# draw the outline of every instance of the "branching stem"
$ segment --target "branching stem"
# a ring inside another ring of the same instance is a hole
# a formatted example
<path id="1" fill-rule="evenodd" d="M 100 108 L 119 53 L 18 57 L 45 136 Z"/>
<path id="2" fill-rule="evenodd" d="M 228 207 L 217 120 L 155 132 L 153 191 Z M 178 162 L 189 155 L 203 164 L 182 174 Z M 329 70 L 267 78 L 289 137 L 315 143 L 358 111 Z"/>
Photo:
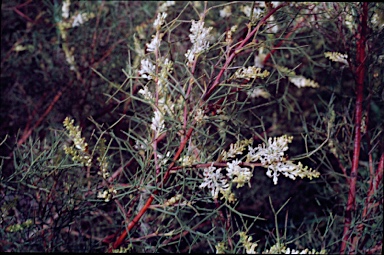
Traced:
<path id="1" fill-rule="evenodd" d="M 348 199 L 346 210 L 343 237 L 340 252 L 341 254 L 345 253 L 347 244 L 351 242 L 352 235 L 349 233 L 356 201 L 356 189 L 359 158 L 360 154 L 361 134 L 362 108 L 365 71 L 366 50 L 365 49 L 367 28 L 368 12 L 368 2 L 364 2 L 362 5 L 361 21 L 358 34 L 356 35 L 357 39 L 357 67 L 355 75 L 356 75 L 356 95 L 355 118 L 355 134 L 352 167 L 350 175 Z"/>

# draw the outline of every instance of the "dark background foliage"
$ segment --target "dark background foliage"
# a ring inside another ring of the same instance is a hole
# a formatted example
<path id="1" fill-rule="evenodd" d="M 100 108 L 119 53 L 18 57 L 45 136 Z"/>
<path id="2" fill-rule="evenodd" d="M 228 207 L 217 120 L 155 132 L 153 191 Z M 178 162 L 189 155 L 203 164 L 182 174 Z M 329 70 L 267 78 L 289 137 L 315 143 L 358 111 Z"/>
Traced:
<path id="1" fill-rule="evenodd" d="M 63 132 L 63 120 L 67 115 L 75 119 L 91 148 L 103 137 L 108 141 L 109 164 L 113 172 L 123 168 L 123 173 L 119 180 L 119 200 L 127 212 L 129 220 L 138 212 L 133 208 L 143 199 L 129 187 L 143 188 L 142 177 L 147 174 L 133 148 L 136 137 L 144 134 L 153 109 L 130 96 L 137 93 L 137 79 L 128 79 L 123 71 L 136 76 L 140 56 L 135 51 L 134 34 L 144 49 L 155 32 L 152 25 L 159 3 L 132 1 L 72 1 L 71 14 L 78 11 L 94 13 L 95 17 L 83 25 L 68 30 L 67 40 L 63 40 L 58 25 L 61 19 L 61 1 L 28 1 L 3 1 L 1 9 L 1 77 L 0 96 L 1 215 L 0 246 L 4 251 L 65 252 L 97 252 L 106 250 L 108 238 L 115 239 L 124 227 L 125 219 L 118 205 L 112 201 L 105 203 L 88 191 L 98 189 L 102 182 L 94 167 L 86 175 L 85 168 L 73 162 L 63 151 L 63 145 L 72 143 Z M 218 147 L 225 150 L 239 138 L 255 137 L 259 134 L 270 137 L 288 134 L 295 136 L 288 155 L 293 157 L 316 149 L 328 138 L 327 143 L 311 156 L 300 161 L 321 172 L 321 178 L 310 181 L 279 178 L 279 184 L 275 186 L 262 169 L 256 168 L 251 181 L 253 188 L 244 187 L 237 190 L 236 213 L 228 209 L 220 209 L 202 193 L 194 194 L 188 198 L 200 200 L 194 205 L 202 214 L 198 217 L 192 209 L 182 209 L 173 215 L 154 210 L 147 214 L 151 232 L 161 225 L 164 234 L 174 229 L 188 230 L 191 234 L 175 239 L 156 236 L 141 239 L 140 226 L 130 234 L 134 244 L 131 252 L 213 252 L 216 244 L 228 238 L 238 242 L 236 231 L 246 228 L 254 241 L 259 240 L 260 252 L 276 243 L 275 216 L 284 241 L 292 241 L 288 246 L 303 248 L 325 248 L 330 252 L 338 252 L 343 232 L 344 216 L 348 195 L 348 187 L 343 170 L 352 168 L 356 75 L 344 65 L 325 59 L 324 51 L 348 53 L 353 64 L 357 42 L 356 35 L 348 30 L 344 19 L 348 4 L 340 2 L 334 10 L 340 14 L 294 31 L 293 35 L 284 41 L 282 48 L 274 52 L 266 67 L 272 73 L 268 81 L 254 81 L 252 86 L 263 86 L 272 94 L 270 99 L 259 98 L 249 99 L 244 91 L 228 95 L 230 88 L 221 86 L 210 105 L 220 97 L 229 99 L 220 106 L 229 117 L 226 123 L 226 140 L 221 138 L 218 116 L 211 116 L 205 131 L 197 134 L 207 154 L 214 154 Z M 363 103 L 368 122 L 362 141 L 357 193 L 357 206 L 354 225 L 367 224 L 359 253 L 375 247 L 382 241 L 382 182 L 373 199 L 379 204 L 369 219 L 361 218 L 368 190 L 370 162 L 376 169 L 383 150 L 383 121 L 384 95 L 383 88 L 384 50 L 383 31 L 371 24 L 367 39 L 368 52 Z M 190 19 L 198 19 L 192 3 L 178 2 L 168 12 L 168 20 L 175 19 L 180 13 L 179 21 L 163 38 L 174 61 L 184 62 L 183 57 L 188 48 Z M 231 18 L 218 18 L 219 8 L 211 9 L 206 18 L 206 27 L 213 26 L 216 33 L 221 35 L 235 23 L 240 25 L 234 39 L 241 40 L 247 32 L 245 17 L 234 4 Z M 186 171 L 171 180 L 161 199 L 167 199 L 181 190 L 185 194 L 193 191 L 199 177 Z M 297 88 L 279 75 L 273 65 L 285 66 L 320 83 L 320 89 Z M 214 77 L 216 63 L 223 49 L 217 47 L 204 57 L 204 64 L 197 66 L 196 77 Z M 284 35 L 292 31 L 291 21 L 305 9 L 299 4 L 276 14 L 276 19 Z M 240 53 L 231 67 L 254 65 L 253 52 L 257 51 L 257 46 Z M 218 217 L 208 224 L 203 222 L 210 210 L 230 214 L 230 229 Z M 64 43 L 73 51 L 79 74 L 70 70 L 63 48 Z M 270 50 L 282 40 L 266 32 L 256 38 L 265 41 Z M 369 16 L 384 11 L 381 4 L 369 3 Z M 164 147 L 173 149 L 178 147 L 178 137 L 175 132 L 169 135 L 171 142 Z M 188 73 L 175 67 L 174 76 L 184 82 L 188 80 Z M 11 231 L 11 227 L 25 222 L 32 218 L 33 224 L 18 231 Z M 350 9 L 358 24 L 359 4 L 351 4 Z M 271 211 L 270 199 L 276 211 L 289 200 L 289 202 L 277 216 Z M 335 115 L 329 137 L 327 129 L 333 110 Z M 208 2 L 210 8 L 223 2 Z M 225 73 L 223 80 L 229 80 L 231 73 Z M 246 215 L 264 218 L 256 221 Z"/>

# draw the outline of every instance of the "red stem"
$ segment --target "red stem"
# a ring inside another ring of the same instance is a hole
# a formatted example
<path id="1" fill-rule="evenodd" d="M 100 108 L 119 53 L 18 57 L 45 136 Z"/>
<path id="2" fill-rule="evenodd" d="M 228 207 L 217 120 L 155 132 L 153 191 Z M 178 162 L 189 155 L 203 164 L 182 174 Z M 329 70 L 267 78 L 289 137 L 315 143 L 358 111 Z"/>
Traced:
<path id="1" fill-rule="evenodd" d="M 367 220 L 369 218 L 369 214 L 371 214 L 375 206 L 373 202 L 373 197 L 378 189 L 377 182 L 378 178 L 379 180 L 381 175 L 382 178 L 383 170 L 384 153 L 383 153 L 380 160 L 378 169 L 377 169 L 376 173 L 374 172 L 372 164 L 372 155 L 369 155 L 370 167 L 370 184 L 363 211 L 362 216 L 362 220 L 363 222 Z M 363 233 L 365 225 L 364 223 L 360 223 L 356 228 L 358 233 L 357 234 L 353 239 L 351 251 L 355 254 L 360 239 Z"/>
<path id="2" fill-rule="evenodd" d="M 277 10 L 287 5 L 287 3 L 285 3 L 271 10 L 258 24 L 255 29 L 250 32 L 246 37 L 239 45 L 226 61 L 223 68 L 221 69 L 219 74 L 216 78 L 214 82 L 207 92 L 203 95 L 202 100 L 206 100 L 214 90 L 219 84 L 222 76 L 224 72 L 228 67 L 236 55 L 242 50 L 244 46 L 267 20 L 270 16 L 274 14 Z M 155 190 L 148 199 L 145 205 L 141 209 L 139 213 L 134 218 L 123 231 L 123 232 L 119 237 L 108 250 L 108 252 L 112 252 L 112 249 L 115 249 L 119 247 L 127 236 L 129 231 L 134 227 L 146 211 L 150 206 L 154 199 L 154 197 L 158 192 L 158 190 Z M 184 150 L 185 146 L 193 131 L 192 126 L 187 132 L 186 136 L 182 141 L 173 159 L 173 161 L 168 167 L 168 169 L 164 176 L 163 180 L 161 183 L 163 186 L 169 177 L 172 169 L 183 150 Z M 191 124 L 194 126 L 194 123 Z"/>
<path id="3" fill-rule="evenodd" d="M 361 135 L 362 106 L 363 100 L 364 79 L 365 73 L 365 65 L 366 53 L 365 48 L 367 27 L 368 9 L 368 2 L 362 3 L 362 8 L 361 23 L 359 27 L 359 33 L 356 35 L 357 39 L 357 64 L 358 66 L 356 72 L 356 97 L 355 120 L 355 129 L 354 148 L 352 166 L 350 177 L 349 188 L 349 192 L 348 199 L 345 216 L 344 230 L 340 253 L 344 253 L 346 249 L 346 245 L 351 242 L 351 236 L 349 232 L 352 220 L 352 214 L 355 209 L 356 192 L 356 188 L 358 169 L 359 157 L 360 153 Z"/>
<path id="4" fill-rule="evenodd" d="M 203 95 L 202 99 L 205 100 L 210 96 L 215 89 L 220 83 L 221 78 L 224 73 L 228 68 L 228 67 L 236 55 L 241 52 L 241 51 L 244 47 L 245 44 L 257 33 L 261 26 L 265 24 L 269 17 L 273 15 L 277 10 L 287 5 L 289 3 L 284 3 L 273 9 L 266 15 L 261 19 L 257 25 L 252 31 L 247 34 L 246 38 L 242 41 L 241 42 L 227 59 L 224 65 L 221 69 L 218 75 L 212 85 L 207 92 Z"/>
<path id="5" fill-rule="evenodd" d="M 127 227 L 119 237 L 109 249 L 108 252 L 112 252 L 112 249 L 117 249 L 122 243 L 126 237 L 128 233 L 137 223 L 143 215 L 147 210 L 153 201 L 155 196 L 158 192 L 158 190 L 155 190 L 148 199 L 146 203 L 135 217 L 128 225 Z M 178 150 L 175 155 L 173 159 L 173 162 L 170 164 L 166 173 L 164 176 L 162 184 L 164 184 L 169 177 L 172 169 L 177 159 L 178 159 L 182 152 L 185 146 L 193 131 L 193 128 L 190 128 L 187 133 L 186 137 L 184 139 L 181 143 Z"/>
<path id="6" fill-rule="evenodd" d="M 297 29 L 301 28 L 304 22 L 304 20 L 302 21 L 297 23 L 295 27 L 292 30 L 292 31 L 287 34 L 284 38 L 284 40 L 281 40 L 266 56 L 263 61 L 263 65 L 267 64 L 266 63 L 269 59 L 274 53 L 275 51 L 279 49 L 279 48 L 285 41 L 286 40 L 295 32 L 296 32 Z"/>
<path id="7" fill-rule="evenodd" d="M 25 142 L 27 138 L 31 135 L 32 131 L 38 127 L 45 118 L 52 110 L 54 106 L 60 98 L 62 94 L 62 91 L 58 91 L 54 98 L 53 99 L 50 104 L 42 115 L 34 125 L 32 128 L 25 129 L 25 130 L 21 138 L 18 140 L 17 145 L 19 146 Z"/>

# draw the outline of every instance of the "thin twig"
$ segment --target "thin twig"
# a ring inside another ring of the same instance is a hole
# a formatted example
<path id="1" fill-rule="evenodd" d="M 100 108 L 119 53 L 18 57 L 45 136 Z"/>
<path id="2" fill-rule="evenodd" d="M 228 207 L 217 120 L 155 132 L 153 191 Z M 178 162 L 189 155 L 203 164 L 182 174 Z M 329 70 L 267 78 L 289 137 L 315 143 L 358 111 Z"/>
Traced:
<path id="1" fill-rule="evenodd" d="M 279 9 L 287 5 L 288 5 L 288 3 L 284 3 L 280 5 L 273 9 L 261 19 L 257 25 L 252 31 L 248 33 L 245 39 L 241 41 L 241 42 L 232 53 L 226 61 L 224 65 L 221 69 L 218 75 L 213 83 L 208 90 L 203 96 L 203 100 L 206 100 L 213 92 L 220 83 L 221 78 L 224 73 L 232 62 L 236 55 L 240 53 L 245 47 L 246 43 L 257 33 L 262 25 L 264 25 L 269 18 L 271 16 Z"/>

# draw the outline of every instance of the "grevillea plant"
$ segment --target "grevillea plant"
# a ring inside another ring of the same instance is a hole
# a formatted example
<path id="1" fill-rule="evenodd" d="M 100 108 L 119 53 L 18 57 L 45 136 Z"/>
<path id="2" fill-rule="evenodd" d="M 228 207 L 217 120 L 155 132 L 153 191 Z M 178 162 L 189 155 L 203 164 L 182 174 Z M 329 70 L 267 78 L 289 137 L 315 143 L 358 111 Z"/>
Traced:
<path id="1" fill-rule="evenodd" d="M 381 239 L 367 234 L 369 228 L 382 238 L 382 199 L 383 151 L 382 130 L 379 110 L 383 103 L 378 96 L 383 90 L 382 75 L 376 65 L 383 63 L 383 53 L 379 49 L 383 28 L 382 5 L 373 3 L 207 2 L 182 2 L 168 1 L 158 3 L 152 19 L 134 27 L 134 33 L 130 34 L 125 66 L 120 73 L 124 81 L 119 84 L 110 80 L 93 65 L 93 73 L 108 83 L 107 102 L 115 102 L 114 109 L 109 108 L 112 118 L 105 122 L 89 117 L 88 132 L 83 131 L 75 118 L 68 116 L 64 119 L 61 137 L 56 144 L 51 166 L 59 177 L 58 169 L 69 169 L 78 176 L 76 196 L 69 196 L 72 187 L 67 179 L 63 185 L 68 203 L 63 211 L 71 215 L 66 222 L 85 223 L 78 214 L 102 215 L 104 225 L 85 237 L 100 244 L 107 252 L 192 252 L 288 254 L 310 254 L 376 252 L 382 247 Z M 71 38 L 70 29 L 85 25 L 95 19 L 99 25 L 101 12 L 71 11 L 71 2 L 67 0 L 62 3 L 61 16 L 56 25 L 69 71 L 79 80 L 84 80 L 74 49 L 69 48 Z M 82 226 L 69 223 L 58 232 L 81 237 Z M 8 225 L 7 232 L 19 232 L 31 227 L 31 219 Z M 369 183 L 358 185 L 359 170 L 362 179 Z M 44 201 L 50 205 L 52 190 Z M 59 217 L 51 216 L 49 222 L 56 222 Z M 374 54 L 369 56 L 367 50 L 370 46 Z M 33 232 L 45 234 L 43 228 Z M 285 217 L 280 216 L 283 209 L 287 211 Z M 273 203 L 280 205 L 275 211 Z M 346 86 L 350 90 L 342 94 Z M 367 227 L 366 222 L 376 227 Z"/>

